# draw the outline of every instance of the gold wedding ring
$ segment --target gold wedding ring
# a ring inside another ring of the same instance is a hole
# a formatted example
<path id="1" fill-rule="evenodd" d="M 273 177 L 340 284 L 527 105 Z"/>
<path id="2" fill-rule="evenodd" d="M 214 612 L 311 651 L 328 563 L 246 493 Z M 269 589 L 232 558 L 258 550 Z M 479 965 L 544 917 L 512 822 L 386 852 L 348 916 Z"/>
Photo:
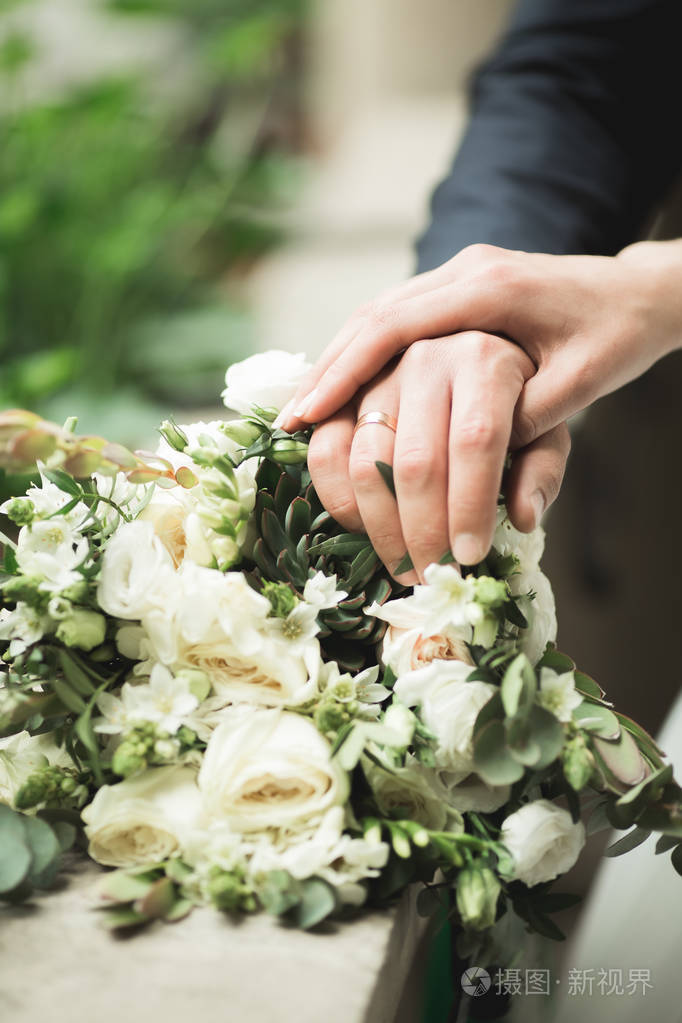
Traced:
<path id="1" fill-rule="evenodd" d="M 362 414 L 357 421 L 354 430 L 354 435 L 363 426 L 373 424 L 383 425 L 387 427 L 395 433 L 397 430 L 397 420 L 392 416 L 382 411 L 369 411 Z"/>

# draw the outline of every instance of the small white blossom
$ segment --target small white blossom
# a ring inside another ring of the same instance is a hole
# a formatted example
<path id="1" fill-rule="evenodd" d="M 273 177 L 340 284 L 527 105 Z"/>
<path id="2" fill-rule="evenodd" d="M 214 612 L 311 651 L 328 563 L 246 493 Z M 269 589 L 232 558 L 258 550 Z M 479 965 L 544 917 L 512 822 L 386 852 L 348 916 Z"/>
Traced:
<path id="1" fill-rule="evenodd" d="M 30 525 L 22 527 L 19 534 L 16 553 L 18 567 L 23 574 L 40 578 L 42 589 L 54 592 L 58 592 L 82 580 L 82 576 L 76 569 L 86 559 L 89 549 L 89 543 L 63 515 L 52 519 L 36 520 Z"/>
<path id="2" fill-rule="evenodd" d="M 480 615 L 476 613 L 479 609 L 475 602 L 475 580 L 471 577 L 463 578 L 454 565 L 446 565 L 432 564 L 425 569 L 426 585 L 415 586 L 414 595 L 416 606 L 426 614 L 429 634 L 439 634 L 448 626 L 464 626 L 474 623 Z"/>
<path id="3" fill-rule="evenodd" d="M 304 588 L 303 597 L 307 603 L 316 607 L 318 611 L 334 607 L 349 595 L 346 591 L 336 589 L 337 575 L 326 576 L 323 572 L 319 571 L 312 578 L 307 580 Z"/>
<path id="4" fill-rule="evenodd" d="M 582 701 L 582 697 L 575 687 L 575 679 L 572 671 L 559 674 L 550 668 L 542 667 L 540 674 L 540 684 L 538 696 L 538 702 L 557 717 L 561 722 L 569 722 L 572 718 L 572 712 Z"/>
<path id="5" fill-rule="evenodd" d="M 0 640 L 10 640 L 8 656 L 11 659 L 24 652 L 28 646 L 39 641 L 44 635 L 52 630 L 53 624 L 48 616 L 40 613 L 26 603 L 19 602 L 14 610 L 2 609 L 0 613 Z"/>

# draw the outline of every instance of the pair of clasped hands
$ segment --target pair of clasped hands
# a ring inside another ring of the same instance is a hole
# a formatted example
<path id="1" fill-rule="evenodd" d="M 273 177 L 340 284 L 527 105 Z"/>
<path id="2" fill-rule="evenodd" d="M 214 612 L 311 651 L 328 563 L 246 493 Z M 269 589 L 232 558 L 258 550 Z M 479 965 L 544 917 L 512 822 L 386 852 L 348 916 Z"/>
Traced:
<path id="1" fill-rule="evenodd" d="M 542 255 L 474 244 L 440 267 L 411 279 L 358 310 L 330 344 L 277 421 L 286 431 L 317 423 L 309 448 L 309 467 L 324 507 L 349 531 L 365 531 L 388 570 L 407 585 L 423 580 L 425 568 L 450 551 L 461 565 L 474 565 L 487 555 L 495 526 L 497 501 L 508 452 L 513 453 L 505 487 L 509 516 L 519 531 L 532 531 L 559 491 L 570 447 L 566 419 L 603 395 L 627 383 L 682 343 L 682 241 L 636 243 L 614 257 Z M 393 466 L 395 498 L 375 463 L 379 461 Z M 407 553 L 413 568 L 399 575 L 395 572 Z"/>

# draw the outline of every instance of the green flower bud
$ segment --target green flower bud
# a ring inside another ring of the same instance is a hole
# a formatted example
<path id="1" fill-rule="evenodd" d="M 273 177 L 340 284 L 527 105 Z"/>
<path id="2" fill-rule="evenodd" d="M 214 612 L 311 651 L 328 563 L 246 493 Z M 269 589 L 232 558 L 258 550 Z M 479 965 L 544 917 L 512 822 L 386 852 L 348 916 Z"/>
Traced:
<path id="1" fill-rule="evenodd" d="M 286 465 L 298 465 L 305 464 L 308 454 L 308 443 L 303 441 L 298 441 L 291 438 L 283 438 L 278 440 L 274 441 L 270 449 L 270 457 L 279 464 Z"/>
<path id="2" fill-rule="evenodd" d="M 76 647 L 88 651 L 102 644 L 105 638 L 106 630 L 106 621 L 103 615 L 91 610 L 83 608 L 73 608 L 72 613 L 61 620 L 57 628 L 56 637 L 68 647 Z"/>
<path id="3" fill-rule="evenodd" d="M 133 747 L 135 746 L 125 741 L 115 750 L 112 760 L 112 769 L 114 773 L 124 778 L 126 778 L 142 770 L 147 766 L 146 750 Z"/>
<path id="4" fill-rule="evenodd" d="M 176 740 L 172 738 L 160 738 L 155 743 L 153 749 L 154 757 L 155 761 L 168 762 L 174 760 L 178 755 L 180 751 L 180 743 Z"/>
<path id="5" fill-rule="evenodd" d="M 499 624 L 497 617 L 491 613 L 484 613 L 478 622 L 474 625 L 473 640 L 474 645 L 478 645 L 488 649 L 494 645 L 497 636 Z"/>
<path id="6" fill-rule="evenodd" d="M 476 601 L 483 606 L 491 608 L 499 607 L 507 601 L 509 596 L 506 584 L 502 581 L 488 576 L 481 576 L 476 581 L 475 585 Z"/>
<path id="7" fill-rule="evenodd" d="M 197 741 L 197 733 L 185 725 L 183 725 L 177 730 L 176 737 L 182 748 L 190 748 L 194 746 Z"/>
<path id="8" fill-rule="evenodd" d="M 587 785 L 594 769 L 594 759 L 582 735 L 577 734 L 567 741 L 562 752 L 562 763 L 564 775 L 569 784 L 575 791 L 579 791 Z"/>
<path id="9" fill-rule="evenodd" d="M 159 433 L 175 451 L 184 452 L 189 442 L 187 437 L 181 429 L 171 420 L 164 420 L 159 427 Z"/>
<path id="10" fill-rule="evenodd" d="M 236 913 L 241 911 L 254 912 L 257 908 L 257 903 L 252 889 L 239 872 L 229 872 L 216 869 L 208 881 L 206 887 L 208 896 L 214 905 L 223 911 Z"/>
<path id="11" fill-rule="evenodd" d="M 456 900 L 458 910 L 464 926 L 477 930 L 482 930 L 492 926 L 495 922 L 498 897 L 501 890 L 500 882 L 492 870 L 486 867 L 468 867 L 459 872 L 457 879 Z"/>
<path id="12" fill-rule="evenodd" d="M 251 446 L 264 432 L 262 427 L 244 420 L 234 420 L 222 424 L 220 428 L 223 433 L 242 447 L 247 448 Z"/>
<path id="13" fill-rule="evenodd" d="M 332 701 L 322 701 L 316 709 L 313 715 L 314 722 L 319 731 L 323 734 L 327 734 L 337 732 L 343 725 L 348 723 L 352 718 L 345 705 Z"/>
<path id="14" fill-rule="evenodd" d="M 199 669 L 185 668 L 177 672 L 176 677 L 186 682 L 189 690 L 194 697 L 200 702 L 207 698 L 211 690 L 211 682 L 207 674 L 203 671 Z"/>
<path id="15" fill-rule="evenodd" d="M 75 604 L 81 603 L 85 601 L 88 594 L 88 582 L 84 579 L 69 586 L 62 591 L 61 596 Z"/>
<path id="16" fill-rule="evenodd" d="M 3 585 L 3 592 L 6 599 L 12 601 L 25 603 L 37 611 L 45 611 L 50 600 L 50 593 L 39 588 L 43 580 L 39 577 L 25 576 L 18 576 L 10 579 Z"/>
<path id="17" fill-rule="evenodd" d="M 266 581 L 263 585 L 261 592 L 269 601 L 271 605 L 271 610 L 270 614 L 274 617 L 282 618 L 286 618 L 293 609 L 298 605 L 299 601 L 288 585 L 284 583 Z"/>
<path id="18" fill-rule="evenodd" d="M 15 497 L 10 503 L 5 513 L 11 521 L 20 526 L 31 524 L 35 516 L 35 508 L 34 504 L 29 498 L 23 497 Z"/>

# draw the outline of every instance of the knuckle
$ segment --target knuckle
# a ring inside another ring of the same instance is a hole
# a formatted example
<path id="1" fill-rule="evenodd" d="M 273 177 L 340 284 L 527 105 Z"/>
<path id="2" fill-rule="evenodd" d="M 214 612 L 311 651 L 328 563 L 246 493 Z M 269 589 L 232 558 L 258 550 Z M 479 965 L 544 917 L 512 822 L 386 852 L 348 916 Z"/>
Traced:
<path id="1" fill-rule="evenodd" d="M 405 538 L 409 550 L 416 556 L 417 560 L 436 560 L 443 555 L 448 546 L 447 531 L 439 526 L 428 523 L 420 523 L 417 528 L 411 530 L 405 529 Z"/>
<path id="2" fill-rule="evenodd" d="M 356 453 L 352 453 L 349 465 L 349 471 L 351 482 L 360 489 L 365 490 L 377 486 L 380 480 L 375 458 L 368 453 Z"/>
<path id="3" fill-rule="evenodd" d="M 432 481 L 438 475 L 438 459 L 433 451 L 420 445 L 413 445 L 402 449 L 396 458 L 395 471 L 398 484 L 423 485 Z"/>
<path id="4" fill-rule="evenodd" d="M 539 423 L 536 415 L 532 415 L 528 412 L 522 409 L 516 409 L 514 428 L 517 443 L 519 447 L 524 447 L 533 442 L 539 435 Z"/>
<path id="5" fill-rule="evenodd" d="M 324 429 L 319 429 L 313 433 L 308 450 L 308 467 L 313 477 L 323 475 L 333 466 L 338 456 L 338 451 L 331 438 L 328 439 Z"/>
<path id="6" fill-rule="evenodd" d="M 495 246 L 484 243 L 473 243 L 462 249 L 453 259 L 472 264 L 483 263 L 495 258 L 499 255 L 500 249 Z"/>
<path id="7" fill-rule="evenodd" d="M 389 302 L 384 302 L 377 300 L 369 305 L 366 315 L 366 319 L 370 328 L 378 332 L 381 332 L 394 326 L 398 318 L 398 314 L 396 306 Z"/>
<path id="8" fill-rule="evenodd" d="M 456 442 L 459 449 L 489 452 L 504 444 L 503 433 L 500 425 L 492 416 L 479 413 L 470 416 L 459 425 L 456 434 Z"/>
<path id="9" fill-rule="evenodd" d="M 357 504 L 352 493 L 348 491 L 338 491 L 325 497 L 324 504 L 326 509 L 332 517 L 342 524 L 351 524 L 355 526 L 361 521 Z"/>

